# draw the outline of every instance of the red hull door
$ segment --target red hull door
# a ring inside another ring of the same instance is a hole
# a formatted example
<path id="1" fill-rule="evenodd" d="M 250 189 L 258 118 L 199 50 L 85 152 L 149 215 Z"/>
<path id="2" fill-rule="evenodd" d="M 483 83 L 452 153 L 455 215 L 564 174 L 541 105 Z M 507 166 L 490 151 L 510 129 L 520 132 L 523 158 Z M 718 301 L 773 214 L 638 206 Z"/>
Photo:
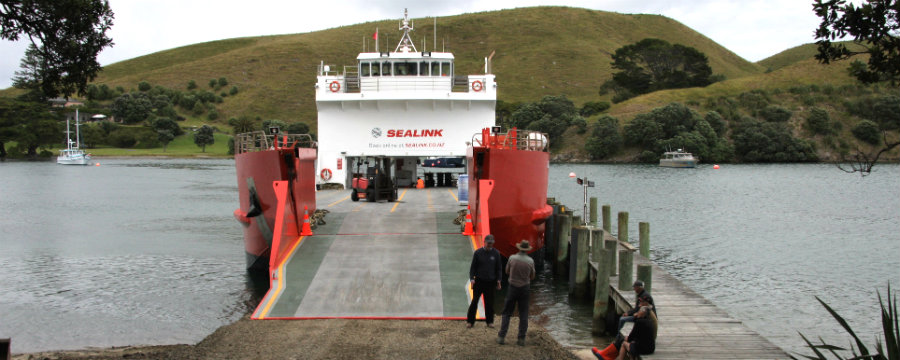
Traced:
<path id="1" fill-rule="evenodd" d="M 301 220 L 305 205 L 310 213 L 315 212 L 315 168 L 316 150 L 312 148 L 281 148 L 277 149 L 240 153 L 235 158 L 240 207 L 234 213 L 235 218 L 242 223 L 248 268 L 264 270 L 268 270 L 268 260 L 276 217 L 276 198 L 273 186 L 273 181 L 288 181 L 293 185 L 292 194 L 294 212 Z"/>
<path id="2" fill-rule="evenodd" d="M 544 245 L 544 223 L 553 210 L 546 203 L 549 166 L 549 155 L 546 151 L 520 150 L 514 146 L 473 147 L 469 149 L 468 159 L 469 185 L 469 202 L 475 229 L 480 232 L 481 212 L 487 211 L 489 215 L 489 228 L 496 240 L 495 246 L 501 254 L 507 257 L 518 252 L 515 245 L 522 240 L 528 240 L 533 248 L 532 252 L 540 250 Z M 478 184 L 480 180 L 494 180 L 493 188 L 487 202 L 488 209 L 481 209 Z M 477 234 L 479 242 L 485 234 Z"/>

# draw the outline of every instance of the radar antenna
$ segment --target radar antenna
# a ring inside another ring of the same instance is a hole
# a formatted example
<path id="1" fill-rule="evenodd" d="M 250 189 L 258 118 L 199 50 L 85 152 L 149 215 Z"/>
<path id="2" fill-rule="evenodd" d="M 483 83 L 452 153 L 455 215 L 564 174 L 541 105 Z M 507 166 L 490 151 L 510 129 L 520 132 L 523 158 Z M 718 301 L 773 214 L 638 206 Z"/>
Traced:
<path id="1" fill-rule="evenodd" d="M 411 51 L 413 52 L 417 52 L 413 42 L 410 36 L 410 31 L 414 30 L 414 25 L 410 23 L 407 10 L 405 7 L 404 12 L 404 18 L 400 22 L 400 26 L 399 30 L 403 31 L 403 34 L 395 52 L 402 52 L 407 53 Z"/>

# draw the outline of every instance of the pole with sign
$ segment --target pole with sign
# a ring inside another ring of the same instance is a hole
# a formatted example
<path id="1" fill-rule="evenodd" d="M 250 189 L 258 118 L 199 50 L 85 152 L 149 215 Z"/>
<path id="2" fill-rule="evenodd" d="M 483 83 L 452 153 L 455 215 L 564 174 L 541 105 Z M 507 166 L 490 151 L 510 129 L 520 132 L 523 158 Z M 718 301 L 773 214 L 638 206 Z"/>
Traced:
<path id="1" fill-rule="evenodd" d="M 583 178 L 576 178 L 576 182 L 583 187 L 583 211 L 582 224 L 587 226 L 588 218 L 588 213 L 587 209 L 588 205 L 587 188 L 590 187 L 594 187 L 595 185 L 594 181 L 589 181 L 586 176 Z"/>

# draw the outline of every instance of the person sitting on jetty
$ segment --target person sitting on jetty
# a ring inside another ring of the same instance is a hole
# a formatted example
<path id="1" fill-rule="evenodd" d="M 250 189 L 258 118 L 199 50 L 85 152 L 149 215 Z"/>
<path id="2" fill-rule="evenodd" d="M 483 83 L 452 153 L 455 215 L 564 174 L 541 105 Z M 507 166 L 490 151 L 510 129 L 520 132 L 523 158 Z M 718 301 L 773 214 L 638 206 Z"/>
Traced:
<path id="1" fill-rule="evenodd" d="M 634 324 L 627 338 L 617 335 L 617 339 L 605 349 L 599 351 L 596 347 L 592 348 L 592 352 L 599 360 L 620 360 L 624 359 L 626 354 L 630 355 L 632 359 L 637 359 L 641 355 L 652 354 L 655 350 L 655 344 L 658 328 L 658 322 L 655 313 L 654 314 L 650 305 L 639 307 L 639 311 L 634 314 L 635 319 Z"/>
<path id="2" fill-rule="evenodd" d="M 617 331 L 621 330 L 626 322 L 634 321 L 634 315 L 639 309 L 639 301 L 642 299 L 648 303 L 655 315 L 656 311 L 655 304 L 651 295 L 644 288 L 644 283 L 640 280 L 638 280 L 633 283 L 633 289 L 636 295 L 635 302 L 636 306 L 625 313 L 623 315 L 619 320 Z"/>

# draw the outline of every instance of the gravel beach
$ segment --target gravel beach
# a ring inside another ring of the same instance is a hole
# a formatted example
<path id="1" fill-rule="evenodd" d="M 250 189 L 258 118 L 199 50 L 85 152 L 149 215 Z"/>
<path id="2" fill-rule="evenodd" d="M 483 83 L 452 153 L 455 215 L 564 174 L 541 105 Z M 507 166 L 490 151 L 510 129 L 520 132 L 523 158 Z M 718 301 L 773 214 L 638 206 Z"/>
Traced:
<path id="1" fill-rule="evenodd" d="M 412 320 L 353 320 L 339 319 L 317 320 L 252 320 L 245 317 L 235 323 L 221 327 L 196 345 L 135 346 L 85 350 L 45 352 L 13 355 L 12 359 L 47 359 L 51 360 L 76 359 L 348 359 L 352 358 L 373 359 L 576 359 L 575 355 L 564 348 L 539 326 L 530 326 L 524 348 L 516 345 L 517 318 L 512 319 L 506 345 L 496 344 L 497 329 L 487 328 L 483 322 L 478 322 L 474 328 L 466 330 L 464 321 Z"/>

